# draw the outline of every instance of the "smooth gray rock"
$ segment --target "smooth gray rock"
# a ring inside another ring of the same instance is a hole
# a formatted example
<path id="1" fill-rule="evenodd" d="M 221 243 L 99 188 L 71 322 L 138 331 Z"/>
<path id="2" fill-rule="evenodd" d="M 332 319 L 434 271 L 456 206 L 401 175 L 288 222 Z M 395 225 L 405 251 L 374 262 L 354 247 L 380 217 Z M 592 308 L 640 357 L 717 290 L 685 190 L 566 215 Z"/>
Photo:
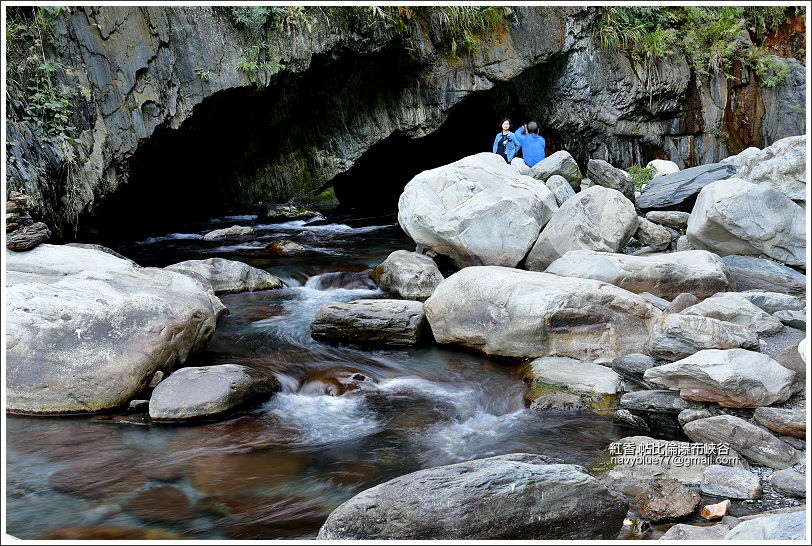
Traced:
<path id="1" fill-rule="evenodd" d="M 692 245 L 712 251 L 721 256 L 734 255 L 765 255 L 788 265 L 805 266 L 806 236 L 805 210 L 780 192 L 767 186 L 754 184 L 738 178 L 732 178 L 706 185 L 700 193 L 691 214 L 686 233 Z"/>
<path id="2" fill-rule="evenodd" d="M 683 310 L 682 314 L 708 317 L 740 325 L 753 330 L 759 335 L 770 335 L 783 331 L 783 326 L 780 321 L 775 318 L 736 293 L 727 292 L 717 294 Z"/>
<path id="3" fill-rule="evenodd" d="M 659 159 L 655 159 L 647 162 L 646 168 L 654 168 L 653 177 L 663 176 L 681 171 L 678 165 L 672 161 Z"/>
<path id="4" fill-rule="evenodd" d="M 767 355 L 742 349 L 719 350 L 712 349 L 700 351 L 679 361 L 649 369 L 644 374 L 644 379 L 648 382 L 670 389 L 679 390 L 681 397 L 689 400 L 715 402 L 724 407 L 759 407 L 785 401 L 793 394 L 795 373 L 783 367 Z"/>
<path id="5" fill-rule="evenodd" d="M 559 207 L 568 199 L 575 196 L 575 192 L 569 181 L 560 175 L 554 175 L 546 180 L 545 184 L 555 196 L 557 203 Z"/>
<path id="6" fill-rule="evenodd" d="M 617 401 L 616 397 L 623 388 L 622 379 L 618 374 L 608 367 L 593 363 L 564 357 L 544 357 L 530 361 L 524 377 L 530 381 L 530 390 L 531 402 L 535 402 L 535 391 L 542 395 L 546 395 L 550 386 L 561 387 L 569 392 L 585 395 L 586 403 L 589 407 L 604 409 L 615 406 Z"/>
<path id="7" fill-rule="evenodd" d="M 755 420 L 761 425 L 779 434 L 799 438 L 806 438 L 806 414 L 805 409 L 785 408 L 760 407 L 755 409 L 754 416 Z"/>
<path id="8" fill-rule="evenodd" d="M 677 313 L 665 315 L 653 324 L 646 353 L 661 360 L 673 361 L 684 358 L 704 349 L 727 349 L 740 348 L 756 350 L 760 347 L 757 335 L 752 331 L 746 328 L 729 322 L 707 317 Z"/>
<path id="9" fill-rule="evenodd" d="M 753 540 L 757 541 L 770 540 L 788 540 L 801 541 L 807 539 L 806 520 L 806 510 L 798 510 L 798 511 L 785 514 L 771 514 L 744 521 L 729 531 L 724 540 Z"/>
<path id="10" fill-rule="evenodd" d="M 802 295 L 806 290 L 806 275 L 773 260 L 748 256 L 731 255 L 723 257 L 724 262 L 736 283 L 736 290 L 740 291 L 759 290 L 773 291 L 793 295 Z"/>
<path id="11" fill-rule="evenodd" d="M 726 443 L 733 449 L 749 460 L 772 468 L 781 469 L 787 468 L 803 460 L 803 454 L 786 443 L 780 440 L 767 431 L 740 418 L 730 415 L 720 415 L 704 419 L 695 420 L 684 425 L 683 430 L 688 437 L 697 442 Z"/>
<path id="12" fill-rule="evenodd" d="M 673 299 L 669 305 L 669 306 L 664 309 L 664 314 L 678 313 L 700 302 L 699 298 L 693 294 L 684 292 Z"/>
<path id="13" fill-rule="evenodd" d="M 762 149 L 752 146 L 747 148 L 738 154 L 729 156 L 719 162 L 731 165 L 737 169 L 743 165 L 746 160 L 756 154 L 760 153 Z"/>
<path id="14" fill-rule="evenodd" d="M 389 345 L 414 345 L 422 340 L 424 333 L 425 314 L 423 310 L 423 304 L 417 301 L 401 300 L 373 299 L 375 300 L 359 300 L 348 302 L 329 302 L 322 305 L 311 323 L 311 335 L 315 340 L 354 343 L 365 343 Z"/>
<path id="15" fill-rule="evenodd" d="M 791 469 L 777 470 L 770 476 L 769 480 L 774 489 L 783 495 L 793 497 L 806 499 L 806 477 L 802 474 Z"/>
<path id="16" fill-rule="evenodd" d="M 281 280 L 266 271 L 252 267 L 242 262 L 218 258 L 211 258 L 203 260 L 190 260 L 170 265 L 166 269 L 184 274 L 189 274 L 194 277 L 202 280 L 211 286 L 215 294 L 234 293 L 280 288 L 284 285 Z"/>
<path id="17" fill-rule="evenodd" d="M 564 178 L 571 184 L 574 191 L 580 191 L 581 173 L 577 163 L 570 153 L 564 150 L 560 150 L 552 154 L 541 161 L 531 168 L 530 176 L 538 180 L 545 181 L 554 175 L 558 175 Z"/>
<path id="18" fill-rule="evenodd" d="M 773 318 L 779 321 L 783 324 L 787 326 L 801 330 L 806 330 L 806 314 L 804 311 L 792 310 L 781 310 L 783 311 L 778 311 L 773 314 Z"/>
<path id="19" fill-rule="evenodd" d="M 251 402 L 266 397 L 279 390 L 279 383 L 274 377 L 258 370 L 235 364 L 224 364 L 212 366 L 184 368 L 177 370 L 155 387 L 149 402 L 149 411 L 150 419 L 158 421 L 171 421 L 207 419 L 224 415 Z"/>
<path id="20" fill-rule="evenodd" d="M 762 497 L 763 491 L 761 479 L 757 474 L 744 469 L 718 465 L 712 465 L 705 468 L 700 486 L 701 491 L 706 494 L 737 499 L 758 499 Z"/>
<path id="21" fill-rule="evenodd" d="M 672 525 L 658 540 L 683 540 L 696 542 L 703 541 L 715 541 L 724 539 L 725 535 L 731 529 L 729 525 L 722 523 L 704 526 L 683 524 Z"/>
<path id="22" fill-rule="evenodd" d="M 254 229 L 249 226 L 243 226 L 235 225 L 228 228 L 224 228 L 211 231 L 203 235 L 203 239 L 208 240 L 220 238 L 242 236 L 254 234 Z"/>
<path id="23" fill-rule="evenodd" d="M 684 425 L 689 422 L 699 419 L 710 417 L 712 416 L 710 412 L 705 409 L 690 408 L 681 411 L 678 415 L 677 418 L 680 425 Z"/>
<path id="24" fill-rule="evenodd" d="M 641 354 L 629 354 L 615 358 L 612 362 L 611 366 L 613 370 L 626 380 L 646 389 L 652 388 L 650 384 L 643 379 L 644 372 L 649 369 L 658 365 L 657 361 L 653 358 L 647 355 Z"/>
<path id="25" fill-rule="evenodd" d="M 782 193 L 792 200 L 798 202 L 806 202 L 806 135 L 801 135 L 784 138 L 757 152 L 747 156 L 737 170 L 736 176 L 752 183 L 768 186 Z"/>
<path id="26" fill-rule="evenodd" d="M 417 244 L 449 257 L 460 267 L 475 265 L 497 265 L 515 267 L 525 256 L 538 237 L 539 233 L 558 209 L 555 197 L 543 183 L 518 173 L 496 154 L 483 152 L 444 166 L 421 172 L 405 186 L 398 203 L 398 220 L 401 227 Z"/>
<path id="27" fill-rule="evenodd" d="M 713 182 L 730 178 L 736 173 L 735 167 L 722 163 L 713 163 L 686 169 L 672 174 L 656 177 L 649 181 L 636 203 L 641 210 L 663 210 L 676 209 L 689 210 L 693 203 L 693 197 L 697 195 L 703 187 Z"/>
<path id="28" fill-rule="evenodd" d="M 615 539 L 620 530 L 629 504 L 624 496 L 604 486 L 579 466 L 553 463 L 546 456 L 526 454 L 509 454 L 423 470 L 402 476 L 361 492 L 332 512 L 317 535 L 320 540 L 437 539 L 541 540 L 550 539 Z M 575 513 L 589 514 L 590 518 L 572 518 Z"/>
<path id="29" fill-rule="evenodd" d="M 650 221 L 643 217 L 638 217 L 638 228 L 635 233 L 634 237 L 643 244 L 650 247 L 656 251 L 661 251 L 669 248 L 672 240 L 671 232 L 666 228 Z"/>
<path id="30" fill-rule="evenodd" d="M 628 199 L 633 203 L 635 199 L 635 190 L 634 185 L 626 172 L 620 169 L 614 167 L 604 160 L 596 159 L 589 159 L 587 166 L 587 177 L 596 185 L 613 189 L 619 191 Z"/>
<path id="31" fill-rule="evenodd" d="M 592 186 L 566 201 L 553 215 L 549 222 L 541 232 L 526 259 L 526 268 L 535 271 L 543 271 L 555 260 L 571 250 L 592 250 L 604 252 L 619 252 L 628 242 L 637 228 L 638 218 L 633 204 L 618 191 L 598 186 Z"/>
<path id="32" fill-rule="evenodd" d="M 188 276 L 158 268 L 143 268 L 99 250 L 45 244 L 24 253 L 6 252 L 7 285 L 4 294 L 7 316 L 6 335 L 7 411 L 26 413 L 83 413 L 103 411 L 125 405 L 144 387 L 158 370 L 168 371 L 185 361 L 190 354 L 203 350 L 213 334 L 218 316 L 226 309 L 209 288 Z"/>
<path id="33" fill-rule="evenodd" d="M 422 301 L 430 297 L 437 285 L 444 279 L 436 264 L 430 257 L 414 252 L 410 252 L 403 250 L 398 250 L 393 252 L 370 273 L 374 281 L 384 290 L 406 299 L 411 299 Z"/>
<path id="34" fill-rule="evenodd" d="M 445 279 L 425 303 L 426 314 L 436 341 L 440 343 L 453 343 L 488 354 L 515 357 L 567 356 L 581 360 L 605 362 L 623 354 L 644 353 L 648 331 L 660 312 L 638 295 L 598 281 L 561 277 L 549 274 L 491 266 L 465 268 Z"/>
<path id="35" fill-rule="evenodd" d="M 746 299 L 766 312 L 772 314 L 782 310 L 799 311 L 805 309 L 805 304 L 800 298 L 787 294 L 777 292 L 757 291 L 748 291 L 744 292 L 738 292 L 738 295 Z"/>
<path id="36" fill-rule="evenodd" d="M 648 292 L 656 296 L 670 300 L 687 291 L 700 298 L 704 298 L 721 291 L 727 290 L 731 281 L 723 262 L 719 257 L 709 252 L 700 250 L 670 253 L 653 256 L 631 256 L 623 254 L 588 250 L 571 250 L 553 262 L 546 268 L 546 272 L 567 277 L 589 278 L 610 283 L 635 293 Z"/>
<path id="37" fill-rule="evenodd" d="M 625 393 L 621 398 L 620 403 L 621 407 L 631 410 L 659 413 L 677 414 L 696 405 L 681 398 L 677 392 L 670 390 L 642 390 Z"/>
<path id="38" fill-rule="evenodd" d="M 677 230 L 686 228 L 690 215 L 690 213 L 682 211 L 649 211 L 645 216 L 648 221 Z"/>

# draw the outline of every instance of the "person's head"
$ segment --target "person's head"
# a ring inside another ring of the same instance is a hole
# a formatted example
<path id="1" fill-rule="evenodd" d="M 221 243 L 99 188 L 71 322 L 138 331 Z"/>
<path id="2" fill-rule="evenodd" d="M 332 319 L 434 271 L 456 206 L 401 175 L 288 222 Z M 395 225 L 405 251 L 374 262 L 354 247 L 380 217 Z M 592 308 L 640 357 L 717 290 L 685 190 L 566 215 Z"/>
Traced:
<path id="1" fill-rule="evenodd" d="M 509 131 L 511 126 L 511 122 L 509 118 L 504 118 L 501 123 L 501 127 L 503 131 Z"/>
<path id="2" fill-rule="evenodd" d="M 527 124 L 527 127 L 528 133 L 533 134 L 538 134 L 539 130 L 539 128 L 537 122 L 533 121 L 532 121 Z"/>

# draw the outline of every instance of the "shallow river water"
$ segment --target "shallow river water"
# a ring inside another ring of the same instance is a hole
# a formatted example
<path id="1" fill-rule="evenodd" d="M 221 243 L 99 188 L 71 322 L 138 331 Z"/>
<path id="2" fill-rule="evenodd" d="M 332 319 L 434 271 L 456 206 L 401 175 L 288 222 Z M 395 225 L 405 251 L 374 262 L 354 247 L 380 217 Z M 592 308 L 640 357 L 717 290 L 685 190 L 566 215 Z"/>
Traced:
<path id="1" fill-rule="evenodd" d="M 268 370 L 280 380 L 282 391 L 254 409 L 221 422 L 189 425 L 149 424 L 137 414 L 56 418 L 8 416 L 7 425 L 7 525 L 9 533 L 27 540 L 59 535 L 59 528 L 127 526 L 163 531 L 187 538 L 224 539 L 313 538 L 332 509 L 364 489 L 418 469 L 513 452 L 542 453 L 589 467 L 610 442 L 628 434 L 611 423 L 611 416 L 588 413 L 542 412 L 525 409 L 525 387 L 516 365 L 449 348 L 434 346 L 381 350 L 314 342 L 309 335 L 310 320 L 323 302 L 386 297 L 368 278 L 368 271 L 395 249 L 414 249 L 392 216 L 369 218 L 337 218 L 327 222 L 263 224 L 253 215 L 217 218 L 185 227 L 180 232 L 116 246 L 121 253 L 146 266 L 163 266 L 189 259 L 225 257 L 267 270 L 286 281 L 283 289 L 221 296 L 230 313 L 222 320 L 206 352 L 191 359 L 186 365 L 237 363 Z M 215 241 L 202 240 L 202 233 L 235 224 L 255 226 L 256 235 Z M 264 248 L 275 239 L 290 239 L 306 246 L 308 253 L 278 257 Z M 93 538 L 86 528 L 82 538 Z"/>

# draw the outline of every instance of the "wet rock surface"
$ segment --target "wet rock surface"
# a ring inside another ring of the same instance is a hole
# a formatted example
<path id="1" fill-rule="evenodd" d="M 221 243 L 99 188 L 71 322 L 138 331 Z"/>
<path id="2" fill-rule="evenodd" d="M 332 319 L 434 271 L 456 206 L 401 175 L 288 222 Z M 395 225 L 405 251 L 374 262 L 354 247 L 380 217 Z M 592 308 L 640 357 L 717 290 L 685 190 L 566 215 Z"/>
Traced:
<path id="1" fill-rule="evenodd" d="M 337 302 L 324 304 L 316 314 L 311 325 L 311 334 L 315 340 L 354 343 L 367 343 L 389 345 L 413 345 L 421 341 L 424 335 L 425 316 L 422 303 L 408 300 L 360 300 L 346 303 Z"/>
<path id="2" fill-rule="evenodd" d="M 215 294 L 234 293 L 270 289 L 282 288 L 282 281 L 266 271 L 252 267 L 244 263 L 220 258 L 210 258 L 205 260 L 190 260 L 167 266 L 166 269 L 198 277 L 210 284 Z"/>
<path id="3" fill-rule="evenodd" d="M 371 276 L 381 288 L 402 298 L 423 301 L 430 297 L 443 278 L 435 262 L 427 256 L 412 252 L 401 250 L 392 253 L 372 271 Z"/>

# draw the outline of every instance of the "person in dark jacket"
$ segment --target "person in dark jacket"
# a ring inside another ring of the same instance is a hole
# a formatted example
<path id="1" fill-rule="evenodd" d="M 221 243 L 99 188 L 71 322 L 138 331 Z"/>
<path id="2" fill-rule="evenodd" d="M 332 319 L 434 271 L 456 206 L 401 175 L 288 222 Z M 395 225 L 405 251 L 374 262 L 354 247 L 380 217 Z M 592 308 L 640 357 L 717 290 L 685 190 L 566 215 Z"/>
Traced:
<path id="1" fill-rule="evenodd" d="M 515 135 L 522 149 L 523 158 L 525 163 L 528 167 L 532 167 L 545 158 L 545 139 L 539 133 L 539 128 L 537 122 L 532 121 L 527 124 L 517 129 Z"/>
<path id="2" fill-rule="evenodd" d="M 510 163 L 520 148 L 520 145 L 514 133 L 510 131 L 511 123 L 509 119 L 505 118 L 500 125 L 502 129 L 495 137 L 493 145 L 493 153 L 500 155 L 504 158 L 507 163 Z"/>

